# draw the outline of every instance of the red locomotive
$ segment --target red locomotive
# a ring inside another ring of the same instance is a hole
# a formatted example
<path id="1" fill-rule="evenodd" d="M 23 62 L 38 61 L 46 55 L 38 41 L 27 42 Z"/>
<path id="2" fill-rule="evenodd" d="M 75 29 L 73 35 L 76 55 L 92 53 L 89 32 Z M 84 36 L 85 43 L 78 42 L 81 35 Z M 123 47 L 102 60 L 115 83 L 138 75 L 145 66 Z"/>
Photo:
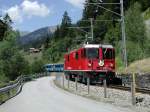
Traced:
<path id="1" fill-rule="evenodd" d="M 115 78 L 115 50 L 112 45 L 93 44 L 85 44 L 80 48 L 76 50 L 74 50 L 64 56 L 65 61 L 64 62 L 64 71 L 67 77 L 68 75 L 70 79 L 70 80 L 74 80 L 76 76 L 78 76 L 80 81 L 84 83 L 86 83 L 87 79 L 87 77 L 90 77 L 90 83 L 102 83 L 104 78 L 106 78 L 108 84 L 109 83 Z"/>

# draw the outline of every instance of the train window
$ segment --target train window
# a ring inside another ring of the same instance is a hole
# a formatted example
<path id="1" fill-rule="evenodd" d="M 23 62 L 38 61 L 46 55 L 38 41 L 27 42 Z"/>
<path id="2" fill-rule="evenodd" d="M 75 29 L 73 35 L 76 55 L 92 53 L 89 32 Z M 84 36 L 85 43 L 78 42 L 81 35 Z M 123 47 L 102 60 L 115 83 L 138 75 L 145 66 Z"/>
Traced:
<path id="1" fill-rule="evenodd" d="M 81 56 L 82 58 L 86 57 L 85 53 L 86 55 L 86 52 L 84 48 L 82 51 L 81 49 Z"/>
<path id="2" fill-rule="evenodd" d="M 103 48 L 103 58 L 106 59 L 113 59 L 114 57 L 114 50 L 105 48 Z"/>
<path id="3" fill-rule="evenodd" d="M 78 52 L 76 52 L 75 57 L 77 60 L 79 57 L 78 54 L 79 56 Z"/>
<path id="4" fill-rule="evenodd" d="M 69 54 L 67 57 L 67 61 L 69 61 Z"/>
<path id="5" fill-rule="evenodd" d="M 89 58 L 99 58 L 99 52 L 98 48 L 89 48 L 87 49 L 86 50 L 86 57 Z"/>

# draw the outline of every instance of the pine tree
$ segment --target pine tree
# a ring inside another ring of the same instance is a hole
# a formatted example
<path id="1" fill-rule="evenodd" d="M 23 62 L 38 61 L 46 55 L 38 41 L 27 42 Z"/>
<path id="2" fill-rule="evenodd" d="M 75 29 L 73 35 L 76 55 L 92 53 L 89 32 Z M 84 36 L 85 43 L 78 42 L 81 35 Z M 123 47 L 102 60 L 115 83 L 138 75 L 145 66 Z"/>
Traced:
<path id="1" fill-rule="evenodd" d="M 0 24 L 1 22 L 0 27 L 0 41 L 3 41 L 6 36 L 7 36 L 9 31 L 11 30 L 11 27 L 12 21 L 9 15 L 7 14 L 3 17 L 4 18 L 0 20 Z"/>
<path id="2" fill-rule="evenodd" d="M 9 28 L 11 28 L 11 24 L 13 23 L 10 16 L 9 17 L 8 13 L 4 16 L 3 21 L 7 26 Z"/>
<path id="3" fill-rule="evenodd" d="M 62 22 L 60 28 L 60 35 L 61 37 L 65 37 L 67 35 L 68 31 L 68 27 L 72 26 L 71 25 L 71 19 L 68 15 L 67 11 L 65 11 L 63 17 Z"/>
<path id="4" fill-rule="evenodd" d="M 55 40 L 59 39 L 60 37 L 60 27 L 58 25 L 54 33 L 54 36 Z"/>

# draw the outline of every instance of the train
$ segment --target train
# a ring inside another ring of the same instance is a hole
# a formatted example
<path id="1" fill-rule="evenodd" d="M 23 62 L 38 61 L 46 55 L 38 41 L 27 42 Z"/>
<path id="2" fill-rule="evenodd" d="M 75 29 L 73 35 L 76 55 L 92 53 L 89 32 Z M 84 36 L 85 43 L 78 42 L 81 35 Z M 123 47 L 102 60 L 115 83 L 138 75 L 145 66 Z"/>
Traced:
<path id="1" fill-rule="evenodd" d="M 50 72 L 63 72 L 64 70 L 64 64 L 46 64 L 45 66 L 44 64 L 45 71 Z"/>
<path id="2" fill-rule="evenodd" d="M 64 72 L 66 76 L 66 78 L 68 78 L 71 80 L 75 80 L 75 77 L 78 77 L 79 81 L 85 83 L 87 83 L 87 78 L 90 78 L 90 83 L 103 83 L 104 79 L 106 79 L 107 83 L 108 84 L 112 84 L 116 83 L 121 84 L 121 79 L 117 78 L 115 74 L 115 50 L 113 46 L 112 45 L 96 44 L 84 44 L 84 45 L 77 49 L 71 51 L 65 54 L 64 59 Z"/>
<path id="3" fill-rule="evenodd" d="M 106 79 L 107 84 L 122 84 L 122 80 L 116 77 L 115 68 L 115 50 L 113 46 L 112 45 L 96 44 L 84 44 L 84 45 L 77 49 L 73 50 L 69 52 L 64 55 L 64 63 L 60 64 L 46 64 L 45 67 L 46 71 L 51 72 L 64 72 L 66 79 L 75 81 L 75 77 L 78 77 L 78 81 L 83 83 L 87 83 L 87 79 L 90 78 L 90 84 L 96 84 L 98 83 L 103 84 L 104 79 Z"/>

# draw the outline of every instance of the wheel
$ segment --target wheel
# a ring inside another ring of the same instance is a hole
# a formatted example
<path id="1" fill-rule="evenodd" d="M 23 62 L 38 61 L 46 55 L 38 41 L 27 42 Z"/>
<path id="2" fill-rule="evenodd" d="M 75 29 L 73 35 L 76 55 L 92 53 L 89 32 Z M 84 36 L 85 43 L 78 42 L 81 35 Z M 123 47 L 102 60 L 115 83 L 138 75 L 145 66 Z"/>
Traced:
<path id="1" fill-rule="evenodd" d="M 122 85 L 122 79 L 115 77 L 112 82 L 113 82 L 114 85 Z"/>

